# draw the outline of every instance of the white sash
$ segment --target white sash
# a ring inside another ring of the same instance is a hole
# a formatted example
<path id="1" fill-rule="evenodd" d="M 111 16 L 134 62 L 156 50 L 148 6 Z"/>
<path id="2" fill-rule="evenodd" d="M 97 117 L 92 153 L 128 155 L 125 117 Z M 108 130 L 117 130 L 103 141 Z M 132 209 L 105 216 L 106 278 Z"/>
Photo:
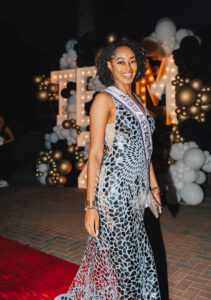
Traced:
<path id="1" fill-rule="evenodd" d="M 131 112 L 138 122 L 139 123 L 141 136 L 144 144 L 145 155 L 148 162 L 148 164 L 151 157 L 152 151 L 152 139 L 150 127 L 149 123 L 145 114 L 140 107 L 136 104 L 134 100 L 129 97 L 131 96 L 128 95 L 120 89 L 114 86 L 111 86 L 104 90 L 109 93 L 118 101 Z"/>

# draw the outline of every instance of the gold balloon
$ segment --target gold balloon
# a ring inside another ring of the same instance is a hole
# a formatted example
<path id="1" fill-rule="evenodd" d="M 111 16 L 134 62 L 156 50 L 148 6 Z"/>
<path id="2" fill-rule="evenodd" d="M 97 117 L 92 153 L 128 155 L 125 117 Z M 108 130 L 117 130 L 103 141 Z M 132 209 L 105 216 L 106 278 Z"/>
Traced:
<path id="1" fill-rule="evenodd" d="M 211 104 L 207 104 L 209 105 L 201 105 L 201 110 L 205 112 L 207 112 L 211 110 Z"/>
<path id="2" fill-rule="evenodd" d="M 44 90 L 42 90 L 37 93 L 37 98 L 42 101 L 44 101 L 48 99 L 48 92 Z"/>
<path id="3" fill-rule="evenodd" d="M 46 154 L 42 154 L 40 158 L 40 159 L 43 163 L 47 163 L 48 162 L 48 158 Z"/>
<path id="4" fill-rule="evenodd" d="M 55 184 L 54 179 L 52 176 L 48 175 L 46 176 L 46 180 L 45 180 L 47 185 L 52 186 L 56 185 Z"/>
<path id="5" fill-rule="evenodd" d="M 197 97 L 197 93 L 196 92 L 192 87 L 188 86 L 183 86 L 178 89 L 176 93 L 176 102 L 177 106 L 189 106 L 193 105 Z"/>
<path id="6" fill-rule="evenodd" d="M 75 149 L 75 147 L 73 146 L 68 146 L 67 151 L 70 153 L 74 153 Z"/>
<path id="7" fill-rule="evenodd" d="M 80 161 L 76 163 L 76 167 L 78 170 L 82 170 L 85 164 L 83 161 Z"/>
<path id="8" fill-rule="evenodd" d="M 114 34 L 116 33 L 109 33 L 106 38 L 106 42 L 109 43 L 110 43 L 114 42 L 117 38 L 118 37 Z"/>
<path id="9" fill-rule="evenodd" d="M 66 159 L 62 159 L 64 160 L 59 161 L 57 166 L 58 170 L 58 172 L 62 175 L 66 175 L 70 173 L 72 169 L 72 165 L 70 161 Z"/>
<path id="10" fill-rule="evenodd" d="M 180 108 L 176 108 L 176 110 L 175 110 L 177 114 L 180 114 L 182 110 Z"/>
<path id="11" fill-rule="evenodd" d="M 59 175 L 58 182 L 60 185 L 65 185 L 67 183 L 67 179 L 66 176 L 60 176 Z"/>
<path id="12" fill-rule="evenodd" d="M 187 116 L 187 111 L 183 111 L 181 114 L 183 115 L 181 116 Z"/>
<path id="13" fill-rule="evenodd" d="M 176 132 L 177 130 L 177 125 L 173 125 L 172 130 L 172 132 Z"/>
<path id="14" fill-rule="evenodd" d="M 55 173 L 53 169 L 51 169 L 48 171 L 49 175 L 54 175 Z"/>
<path id="15" fill-rule="evenodd" d="M 79 156 L 80 158 L 84 158 L 84 153 L 83 152 L 79 152 Z"/>
<path id="16" fill-rule="evenodd" d="M 201 101 L 202 105 L 207 105 L 211 103 L 211 95 L 209 93 L 205 92 L 203 92 L 201 97 Z"/>
<path id="17" fill-rule="evenodd" d="M 201 122 L 205 122 L 206 120 L 206 118 L 204 117 L 202 117 L 198 120 Z"/>
<path id="18" fill-rule="evenodd" d="M 175 138 L 175 135 L 172 133 L 171 132 L 170 137 L 171 142 L 174 142 Z"/>
<path id="19" fill-rule="evenodd" d="M 197 101 L 195 102 L 200 104 L 201 103 L 201 99 L 200 98 L 196 100 Z"/>
<path id="20" fill-rule="evenodd" d="M 63 128 L 68 129 L 70 129 L 72 126 L 71 122 L 69 121 L 71 120 L 64 120 L 62 123 Z"/>
<path id="21" fill-rule="evenodd" d="M 53 153 L 53 157 L 56 161 L 62 159 L 63 154 L 62 151 L 58 150 L 55 150 Z"/>
<path id="22" fill-rule="evenodd" d="M 188 112 L 191 116 L 195 116 L 200 114 L 201 113 L 201 109 L 198 105 L 198 107 L 194 105 L 193 105 L 188 108 Z"/>
<path id="23" fill-rule="evenodd" d="M 189 115 L 184 116 L 180 114 L 176 116 L 178 117 L 177 118 L 179 122 L 182 122 L 187 120 L 188 118 L 189 120 Z"/>
<path id="24" fill-rule="evenodd" d="M 198 79 L 192 79 L 190 82 L 190 84 L 194 90 L 199 91 L 202 89 L 203 85 L 203 84 L 202 80 Z"/>

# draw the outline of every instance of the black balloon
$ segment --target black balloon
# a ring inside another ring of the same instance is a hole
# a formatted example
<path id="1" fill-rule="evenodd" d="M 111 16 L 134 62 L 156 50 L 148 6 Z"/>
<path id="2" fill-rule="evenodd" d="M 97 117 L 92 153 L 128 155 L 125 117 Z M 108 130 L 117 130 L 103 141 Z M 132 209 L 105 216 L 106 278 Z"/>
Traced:
<path id="1" fill-rule="evenodd" d="M 61 90 L 61 94 L 63 98 L 69 98 L 70 96 L 70 90 L 66 88 L 65 88 Z"/>
<path id="2" fill-rule="evenodd" d="M 74 82 L 68 82 L 67 85 L 67 90 L 68 88 L 71 92 L 71 90 L 76 90 L 76 83 Z"/>

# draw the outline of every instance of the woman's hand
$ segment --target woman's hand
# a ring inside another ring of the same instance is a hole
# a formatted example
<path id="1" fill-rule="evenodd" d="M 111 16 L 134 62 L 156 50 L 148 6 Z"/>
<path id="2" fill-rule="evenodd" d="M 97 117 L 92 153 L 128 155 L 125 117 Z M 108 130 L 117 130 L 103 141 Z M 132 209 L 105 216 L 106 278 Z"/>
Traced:
<path id="1" fill-rule="evenodd" d="M 89 234 L 91 236 L 97 239 L 99 231 L 99 214 L 97 210 L 97 209 L 93 208 L 95 209 L 90 209 L 86 210 L 85 217 L 85 227 Z"/>
<path id="2" fill-rule="evenodd" d="M 160 190 L 158 189 L 159 190 L 155 190 L 153 191 L 152 189 L 152 194 L 157 203 L 161 206 L 162 206 L 162 204 Z"/>

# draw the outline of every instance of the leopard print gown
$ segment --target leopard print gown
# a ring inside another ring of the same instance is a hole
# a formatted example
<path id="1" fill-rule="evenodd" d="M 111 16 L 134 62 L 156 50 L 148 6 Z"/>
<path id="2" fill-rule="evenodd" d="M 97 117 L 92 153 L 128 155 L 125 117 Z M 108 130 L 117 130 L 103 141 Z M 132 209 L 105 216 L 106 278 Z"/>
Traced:
<path id="1" fill-rule="evenodd" d="M 78 272 L 67 293 L 57 297 L 56 300 L 150 300 L 156 300 L 160 299 L 160 294 L 153 254 L 149 242 L 145 229 L 143 219 L 146 197 L 149 187 L 149 164 L 152 150 L 144 149 L 143 135 L 140 124 L 132 113 L 112 94 L 116 107 L 116 120 L 113 127 L 113 133 L 112 142 L 107 131 L 105 138 L 105 145 L 107 150 L 104 155 L 101 167 L 97 189 L 96 197 L 97 205 L 100 217 L 100 229 L 98 240 L 89 237 L 84 257 Z M 148 111 L 145 109 L 145 119 L 151 132 L 154 130 L 154 121 Z M 107 92 L 113 93 L 108 88 Z"/>

